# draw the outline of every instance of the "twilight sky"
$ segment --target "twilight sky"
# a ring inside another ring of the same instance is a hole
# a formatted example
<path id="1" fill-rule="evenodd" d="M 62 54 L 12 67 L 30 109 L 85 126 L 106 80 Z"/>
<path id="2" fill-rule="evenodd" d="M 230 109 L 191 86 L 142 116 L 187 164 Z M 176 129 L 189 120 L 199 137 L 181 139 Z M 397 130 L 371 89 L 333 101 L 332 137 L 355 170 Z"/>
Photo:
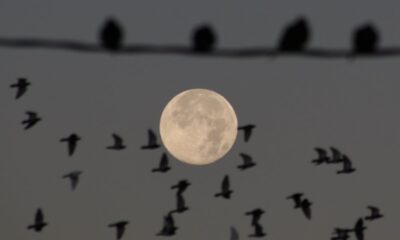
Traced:
<path id="1" fill-rule="evenodd" d="M 244 212 L 261 206 L 266 212 L 261 221 L 270 239 L 329 239 L 334 227 L 351 227 L 359 217 L 367 215 L 366 205 L 380 206 L 386 218 L 369 224 L 365 239 L 396 239 L 400 217 L 400 195 L 396 184 L 399 180 L 400 131 L 399 58 L 365 59 L 357 61 L 297 58 L 218 59 L 177 56 L 144 56 L 77 53 L 58 50 L 0 48 L 0 108 L 1 112 L 0 137 L 0 239 L 91 239 L 106 240 L 115 238 L 115 232 L 107 227 L 109 223 L 123 219 L 131 220 L 123 239 L 157 239 L 155 235 L 161 228 L 163 215 L 175 207 L 175 196 L 169 187 L 185 177 L 193 183 L 185 194 L 190 211 L 176 217 L 179 233 L 172 239 L 229 239 L 229 226 L 236 226 L 243 240 L 251 232 L 250 219 Z M 290 1 L 286 0 L 228 1 L 147 0 L 133 1 L 31 1 L 7 0 L 0 3 L 0 36 L 15 37 L 38 37 L 96 42 L 98 28 L 107 16 L 114 16 L 124 25 L 129 43 L 187 44 L 193 27 L 202 23 L 211 23 L 219 35 L 219 46 L 233 47 L 256 46 L 275 46 L 283 25 L 301 15 L 307 16 L 314 31 L 312 46 L 332 48 L 348 48 L 353 27 L 372 20 L 382 33 L 382 46 L 400 45 L 398 1 Z M 172 171 L 164 175 L 150 173 L 165 150 L 141 151 L 139 147 L 147 141 L 147 128 L 157 130 L 161 111 L 170 98 L 184 90 L 198 87 L 211 89 L 223 95 L 234 106 L 240 124 L 255 123 L 257 127 L 250 142 L 245 144 L 240 135 L 232 150 L 219 162 L 204 167 L 189 166 L 171 159 Z M 353 175 L 336 176 L 337 166 L 314 167 L 310 162 L 316 155 L 312 149 L 317 146 L 323 147 L 336 146 L 351 158 L 357 170 Z M 308 222 L 285 198 L 288 194 L 303 191 L 313 203 L 314 219 Z M 42 207 L 50 225 L 40 234 L 26 230 L 38 207 Z M 27 77 L 34 85 L 20 101 L 14 101 L 14 92 L 8 86 L 19 77 Z M 75 155 L 71 158 L 66 155 L 66 147 L 57 140 L 76 131 L 83 139 Z M 234 192 L 232 200 L 215 199 L 212 195 L 219 190 L 221 180 L 225 174 L 229 174 Z M 25 132 L 20 124 L 26 110 L 35 110 L 45 119 L 31 130 Z M 69 183 L 60 177 L 72 170 L 84 171 L 80 184 L 75 192 L 70 192 Z M 237 170 L 240 151 L 252 155 L 258 166 L 242 173 Z M 114 131 L 125 138 L 128 149 L 121 152 L 106 151 Z"/>

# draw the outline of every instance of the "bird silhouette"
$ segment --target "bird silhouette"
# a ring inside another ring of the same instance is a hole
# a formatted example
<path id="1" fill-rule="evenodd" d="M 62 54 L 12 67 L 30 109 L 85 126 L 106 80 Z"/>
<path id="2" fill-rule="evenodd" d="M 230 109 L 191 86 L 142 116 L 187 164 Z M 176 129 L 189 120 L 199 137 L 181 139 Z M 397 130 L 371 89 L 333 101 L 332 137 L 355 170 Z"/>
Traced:
<path id="1" fill-rule="evenodd" d="M 376 52 L 378 49 L 379 38 L 379 34 L 377 30 L 373 25 L 374 24 L 367 23 L 355 29 L 355 30 L 353 34 L 353 54 L 370 54 Z"/>
<path id="2" fill-rule="evenodd" d="M 337 170 L 337 174 L 348 174 L 353 172 L 357 169 L 353 168 L 351 160 L 345 155 L 344 154 L 342 159 L 343 165 L 343 169 L 338 171 Z"/>
<path id="3" fill-rule="evenodd" d="M 295 210 L 296 208 L 300 208 L 301 206 L 303 193 L 295 193 L 287 197 L 287 199 L 291 199 L 293 200 L 295 205 L 294 206 Z"/>
<path id="4" fill-rule="evenodd" d="M 171 189 L 177 189 L 177 195 L 179 195 L 183 194 L 184 190 L 185 192 L 186 190 L 191 184 L 188 180 L 184 179 L 185 180 L 181 180 L 175 185 L 171 186 Z"/>
<path id="5" fill-rule="evenodd" d="M 176 227 L 174 219 L 172 213 L 170 213 L 165 216 L 164 215 L 164 220 L 163 227 L 159 233 L 157 233 L 157 236 L 171 236 L 175 235 L 178 228 Z"/>
<path id="6" fill-rule="evenodd" d="M 42 121 L 42 118 L 38 116 L 39 115 L 35 112 L 31 111 L 25 111 L 26 115 L 29 117 L 21 122 L 24 126 L 25 125 L 24 129 L 27 130 L 31 128 L 37 124 L 38 122 Z"/>
<path id="7" fill-rule="evenodd" d="M 124 142 L 123 140 L 119 135 L 114 133 L 113 135 L 112 133 L 113 141 L 114 139 L 114 144 L 110 146 L 107 147 L 107 149 L 114 150 L 122 150 L 126 148 L 125 144 L 124 146 Z"/>
<path id="8" fill-rule="evenodd" d="M 73 171 L 69 173 L 62 176 L 64 177 L 61 178 L 65 179 L 69 179 L 71 184 L 71 188 L 73 192 L 77 186 L 77 185 L 79 181 L 80 176 L 82 173 L 82 171 Z"/>
<path id="9" fill-rule="evenodd" d="M 186 205 L 185 200 L 182 194 L 177 194 L 176 197 L 177 200 L 176 205 L 177 203 L 176 208 L 177 209 L 170 211 L 170 214 L 175 213 L 182 213 L 188 210 L 189 210 L 188 206 Z"/>
<path id="10" fill-rule="evenodd" d="M 341 163 L 343 161 L 342 157 L 342 153 L 337 149 L 334 147 L 330 147 L 330 148 L 332 154 L 332 158 L 326 163 Z"/>
<path id="11" fill-rule="evenodd" d="M 12 84 L 11 83 L 10 88 L 16 88 L 17 90 L 15 97 L 15 99 L 18 99 L 23 96 L 26 92 L 28 88 L 31 84 L 26 78 L 19 78 L 17 82 L 18 83 Z"/>
<path id="12" fill-rule="evenodd" d="M 204 53 L 213 51 L 217 42 L 217 38 L 215 33 L 213 29 L 210 25 L 205 24 L 205 25 L 198 26 L 194 31 L 192 37 L 192 44 L 193 51 L 200 53 Z"/>
<path id="13" fill-rule="evenodd" d="M 230 240 L 239 240 L 239 234 L 235 227 L 230 227 Z"/>
<path id="14" fill-rule="evenodd" d="M 300 206 L 303 212 L 307 219 L 311 220 L 312 215 L 311 208 L 312 203 L 307 199 L 303 199 L 300 205 Z"/>
<path id="15" fill-rule="evenodd" d="M 357 239 L 358 240 L 363 240 L 364 238 L 364 232 L 367 228 L 364 225 L 363 219 L 361 218 L 359 218 L 355 225 L 354 229 L 353 230 Z"/>
<path id="16" fill-rule="evenodd" d="M 243 164 L 242 164 L 237 167 L 241 170 L 245 170 L 252 167 L 256 165 L 256 163 L 255 163 L 250 155 L 243 153 L 238 154 L 240 155 L 243 161 Z"/>
<path id="17" fill-rule="evenodd" d="M 41 209 L 42 208 L 38 208 L 35 215 L 34 224 L 28 226 L 27 229 L 32 229 L 37 232 L 41 232 L 45 226 L 49 225 L 48 224 L 44 219 L 44 215 Z"/>
<path id="18" fill-rule="evenodd" d="M 349 233 L 353 230 L 347 229 L 336 228 L 333 234 L 337 234 L 330 239 L 333 240 L 346 240 L 350 238 Z"/>
<path id="19" fill-rule="evenodd" d="M 294 21 L 289 24 L 285 29 L 281 37 L 279 45 L 278 50 L 282 52 L 298 52 L 303 51 L 306 49 L 311 33 L 308 22 L 305 17 L 300 17 Z"/>
<path id="20" fill-rule="evenodd" d="M 117 240 L 122 238 L 126 229 L 126 225 L 129 224 L 129 221 L 120 221 L 107 225 L 110 227 L 115 227 L 116 229 L 116 238 Z"/>
<path id="21" fill-rule="evenodd" d="M 244 131 L 244 141 L 247 142 L 248 142 L 252 134 L 253 129 L 256 127 L 256 126 L 252 124 L 247 124 L 249 125 L 246 125 L 238 127 L 238 130 L 240 130 Z"/>
<path id="22" fill-rule="evenodd" d="M 256 238 L 260 238 L 266 236 L 266 234 L 263 229 L 263 228 L 260 224 L 256 223 L 253 227 L 254 227 L 254 233 L 249 235 L 249 237 Z"/>
<path id="23" fill-rule="evenodd" d="M 158 168 L 156 168 L 152 169 L 152 172 L 159 172 L 163 173 L 167 172 L 172 168 L 169 166 L 169 162 L 168 157 L 166 153 L 163 153 L 159 164 Z"/>
<path id="24" fill-rule="evenodd" d="M 155 149 L 160 147 L 159 143 L 158 145 L 156 134 L 150 129 L 148 129 L 148 144 L 141 147 L 141 149 Z"/>
<path id="25" fill-rule="evenodd" d="M 229 177 L 230 176 L 226 175 L 225 176 L 223 179 L 221 188 L 221 192 L 215 194 L 215 197 L 220 197 L 220 196 L 226 199 L 230 199 L 231 195 L 233 192 L 230 188 L 230 184 Z"/>
<path id="26" fill-rule="evenodd" d="M 76 134 L 74 133 L 69 136 L 65 138 L 60 139 L 60 142 L 66 142 L 68 145 L 68 155 L 71 156 L 73 155 L 76 149 L 77 145 L 77 143 L 82 139 Z"/>
<path id="27" fill-rule="evenodd" d="M 381 213 L 379 208 L 373 206 L 369 206 L 367 207 L 370 211 L 370 215 L 364 218 L 366 220 L 371 221 L 385 217 L 381 214 Z"/>
<path id="28" fill-rule="evenodd" d="M 99 36 L 102 47 L 110 51 L 117 51 L 121 49 L 123 41 L 124 36 L 122 27 L 121 26 L 115 19 L 111 18 L 109 18 L 104 24 L 101 29 L 100 32 Z"/>
<path id="29" fill-rule="evenodd" d="M 324 163 L 328 163 L 330 160 L 330 159 L 327 154 L 327 151 L 325 149 L 319 148 L 318 148 L 313 149 L 317 152 L 318 156 L 318 158 L 312 160 L 312 163 L 316 164 L 314 165 L 319 165 Z"/>
<path id="30" fill-rule="evenodd" d="M 259 223 L 259 221 L 262 215 L 265 213 L 263 209 L 259 208 L 247 212 L 244 214 L 252 217 L 251 225 L 253 225 L 253 226 Z"/>

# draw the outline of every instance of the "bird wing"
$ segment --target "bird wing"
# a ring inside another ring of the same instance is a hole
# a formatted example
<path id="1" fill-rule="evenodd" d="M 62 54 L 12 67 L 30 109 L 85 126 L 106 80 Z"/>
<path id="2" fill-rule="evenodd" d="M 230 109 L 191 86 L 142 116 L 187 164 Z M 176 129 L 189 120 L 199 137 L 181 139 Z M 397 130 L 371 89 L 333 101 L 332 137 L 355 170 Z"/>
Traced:
<path id="1" fill-rule="evenodd" d="M 167 229 L 173 229 L 175 226 L 175 224 L 172 214 L 168 214 L 165 219 L 165 225 Z"/>
<path id="2" fill-rule="evenodd" d="M 27 90 L 27 88 L 28 87 L 22 86 L 17 88 L 16 99 L 20 98 Z"/>
<path id="3" fill-rule="evenodd" d="M 161 169 L 169 167 L 168 166 L 168 157 L 166 153 L 163 153 L 162 158 L 161 156 L 160 166 L 159 166 Z"/>
<path id="4" fill-rule="evenodd" d="M 252 133 L 252 128 L 246 128 L 248 129 L 244 129 L 244 133 L 245 137 L 244 135 L 245 139 L 245 142 L 249 142 L 247 141 L 249 140 Z"/>
<path id="5" fill-rule="evenodd" d="M 119 146 L 117 145 L 121 145 L 123 144 L 123 140 L 119 135 L 114 133 L 113 135 L 112 133 L 113 140 L 114 138 L 115 145 Z"/>
<path id="6" fill-rule="evenodd" d="M 319 158 L 323 158 L 327 157 L 327 153 L 325 149 L 319 148 L 315 148 L 315 151 L 318 153 L 319 157 Z"/>
<path id="7" fill-rule="evenodd" d="M 74 174 L 70 176 L 71 182 L 71 186 L 73 191 L 75 189 L 79 181 L 79 176 L 76 174 Z"/>
<path id="8" fill-rule="evenodd" d="M 150 129 L 148 131 L 149 141 L 149 145 L 156 145 L 157 143 L 157 138 L 154 132 Z"/>
<path id="9" fill-rule="evenodd" d="M 68 152 L 70 156 L 73 155 L 74 152 L 76 147 L 77 143 L 76 141 L 68 141 Z"/>
<path id="10" fill-rule="evenodd" d="M 35 218 L 35 222 L 38 223 L 42 223 L 44 220 L 44 215 L 41 209 L 39 208 L 37 211 Z"/>
<path id="11" fill-rule="evenodd" d="M 125 231 L 125 226 L 117 226 L 117 239 L 123 238 L 122 237 Z"/>
<path id="12" fill-rule="evenodd" d="M 231 232 L 230 236 L 230 240 L 239 240 L 239 235 L 235 227 L 231 227 L 230 230 L 230 234 Z"/>
<path id="13" fill-rule="evenodd" d="M 352 169 L 352 163 L 350 159 L 345 155 L 343 155 L 343 159 L 344 169 Z"/>
<path id="14" fill-rule="evenodd" d="M 244 153 L 240 153 L 241 158 L 242 157 L 244 164 L 251 164 L 252 162 L 252 157 L 249 155 Z"/>
<path id="15" fill-rule="evenodd" d="M 302 210 L 305 215 L 308 219 L 311 219 L 311 207 L 308 205 L 304 206 L 302 206 Z"/>
<path id="16" fill-rule="evenodd" d="M 230 176 L 226 175 L 223 180 L 222 185 L 222 191 L 224 192 L 228 192 L 230 190 L 230 186 L 229 177 Z"/>
<path id="17" fill-rule="evenodd" d="M 26 113 L 29 117 L 30 118 L 36 118 L 37 117 L 37 113 L 32 111 L 26 111 Z"/>
<path id="18" fill-rule="evenodd" d="M 179 194 L 177 197 L 177 209 L 181 209 L 185 208 L 185 201 L 182 195 Z"/>

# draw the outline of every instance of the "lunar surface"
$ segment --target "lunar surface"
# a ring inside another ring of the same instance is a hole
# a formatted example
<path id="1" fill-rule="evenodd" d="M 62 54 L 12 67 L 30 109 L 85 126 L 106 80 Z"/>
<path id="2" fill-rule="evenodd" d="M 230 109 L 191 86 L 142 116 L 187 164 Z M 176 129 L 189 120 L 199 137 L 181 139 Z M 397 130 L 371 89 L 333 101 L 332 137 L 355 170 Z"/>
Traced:
<path id="1" fill-rule="evenodd" d="M 203 165 L 212 163 L 221 158 L 230 150 L 236 140 L 238 123 L 236 115 L 234 110 L 230 104 L 224 97 L 213 91 L 205 89 L 192 89 L 183 92 L 175 96 L 166 106 L 162 113 L 160 123 L 160 133 L 162 141 L 169 153 L 179 160 L 190 164 L 199 165 Z"/>

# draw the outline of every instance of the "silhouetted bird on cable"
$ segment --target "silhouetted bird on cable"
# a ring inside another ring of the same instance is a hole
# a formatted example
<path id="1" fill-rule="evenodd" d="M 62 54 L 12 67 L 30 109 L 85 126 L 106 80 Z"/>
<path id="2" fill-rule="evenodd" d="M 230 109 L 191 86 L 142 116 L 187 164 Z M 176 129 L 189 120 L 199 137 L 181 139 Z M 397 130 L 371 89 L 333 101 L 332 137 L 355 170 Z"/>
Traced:
<path id="1" fill-rule="evenodd" d="M 303 212 L 307 219 L 311 220 L 312 215 L 311 208 L 312 203 L 307 199 L 304 199 L 300 204 L 300 206 Z"/>
<path id="2" fill-rule="evenodd" d="M 163 227 L 159 233 L 158 232 L 157 236 L 171 236 L 175 235 L 178 228 L 176 227 L 174 219 L 172 213 L 170 213 L 165 216 L 164 215 L 164 220 Z"/>
<path id="3" fill-rule="evenodd" d="M 81 139 L 77 134 L 74 133 L 69 136 L 65 138 L 60 139 L 60 142 L 66 142 L 68 145 L 68 152 L 69 156 L 72 156 L 76 150 L 77 144 Z"/>
<path id="4" fill-rule="evenodd" d="M 180 180 L 178 183 L 178 184 L 172 186 L 171 189 L 177 189 L 177 195 L 179 195 L 183 194 L 183 193 L 188 187 L 189 186 L 192 184 L 185 179 L 184 180 Z"/>
<path id="5" fill-rule="evenodd" d="M 141 147 L 141 149 L 155 149 L 160 147 L 159 143 L 158 145 L 156 134 L 150 129 L 148 129 L 148 144 Z"/>
<path id="6" fill-rule="evenodd" d="M 296 194 L 292 194 L 292 195 L 287 197 L 287 199 L 291 199 L 293 200 L 295 205 L 294 204 L 294 208 L 300 208 L 301 206 L 303 193 L 294 193 Z"/>
<path id="7" fill-rule="evenodd" d="M 30 225 L 26 228 L 31 229 L 32 229 L 37 232 L 41 232 L 46 225 L 47 227 L 48 223 L 44 221 L 44 215 L 41 209 L 42 208 L 38 208 L 35 215 L 34 224 Z"/>
<path id="8" fill-rule="evenodd" d="M 108 225 L 108 227 L 115 227 L 116 229 L 116 238 L 117 240 L 122 238 L 126 229 L 126 225 L 129 224 L 129 221 L 118 221 L 120 222 L 113 223 Z"/>
<path id="9" fill-rule="evenodd" d="M 215 33 L 213 29 L 210 25 L 201 25 L 194 30 L 192 37 L 192 44 L 193 51 L 201 53 L 204 53 L 213 51 L 217 42 L 217 38 Z"/>
<path id="10" fill-rule="evenodd" d="M 37 124 L 38 122 L 42 121 L 42 118 L 38 117 L 38 114 L 36 112 L 30 111 L 25 111 L 26 115 L 29 117 L 21 122 L 24 126 L 25 125 L 24 129 L 27 130 L 31 128 Z"/>
<path id="11" fill-rule="evenodd" d="M 260 238 L 266 236 L 266 234 L 263 229 L 263 227 L 259 224 L 258 223 L 253 226 L 254 228 L 254 233 L 249 235 L 249 237 L 256 238 Z"/>
<path id="12" fill-rule="evenodd" d="M 366 217 L 365 216 L 365 220 L 366 220 L 370 221 L 378 219 L 383 218 L 383 215 L 381 213 L 379 208 L 372 206 L 370 206 L 366 207 L 370 210 L 370 215 Z"/>
<path id="13" fill-rule="evenodd" d="M 62 176 L 64 177 L 62 178 L 67 179 L 67 177 L 70 181 L 72 191 L 74 191 L 78 184 L 80 175 L 82 174 L 82 171 L 73 171 L 71 172 Z"/>
<path id="14" fill-rule="evenodd" d="M 355 225 L 354 229 L 353 230 L 357 239 L 358 240 L 363 240 L 364 238 L 364 232 L 367 228 L 364 225 L 363 219 L 361 218 L 359 218 Z"/>
<path id="15" fill-rule="evenodd" d="M 356 28 L 356 29 L 353 34 L 353 54 L 370 54 L 375 52 L 378 50 L 379 38 L 379 34 L 376 28 L 371 24 L 366 24 Z"/>
<path id="16" fill-rule="evenodd" d="M 278 50 L 282 52 L 298 52 L 306 50 L 307 45 L 309 41 L 311 33 L 309 27 L 307 20 L 303 17 L 301 17 L 296 20 L 288 25 L 285 29 L 281 37 L 279 45 Z"/>
<path id="17" fill-rule="evenodd" d="M 220 197 L 220 196 L 226 199 L 230 199 L 231 195 L 233 192 L 230 188 L 230 184 L 229 177 L 230 176 L 226 175 L 225 176 L 223 179 L 221 188 L 221 192 L 215 194 L 215 197 Z"/>
<path id="18" fill-rule="evenodd" d="M 235 227 L 230 227 L 230 240 L 239 240 L 239 234 Z"/>
<path id="19" fill-rule="evenodd" d="M 252 124 L 247 124 L 249 125 L 246 125 L 238 127 L 238 130 L 243 130 L 244 132 L 244 141 L 247 142 L 248 142 L 252 134 L 253 129 L 256 127 L 256 126 Z"/>
<path id="20" fill-rule="evenodd" d="M 337 149 L 334 147 L 330 147 L 331 152 L 332 154 L 332 158 L 327 162 L 330 163 L 340 163 L 344 160 L 342 158 L 342 153 Z"/>
<path id="21" fill-rule="evenodd" d="M 16 88 L 17 90 L 16 94 L 15 99 L 18 99 L 23 96 L 26 92 L 28 88 L 31 84 L 26 78 L 19 78 L 17 82 L 18 83 L 12 84 L 11 83 L 10 88 Z"/>
<path id="22" fill-rule="evenodd" d="M 337 170 L 337 174 L 348 174 L 353 172 L 357 169 L 353 168 L 351 160 L 345 155 L 343 155 L 342 160 L 343 165 L 343 169 L 338 171 Z"/>
<path id="23" fill-rule="evenodd" d="M 251 211 L 245 213 L 245 215 L 253 217 L 252 218 L 251 225 L 255 226 L 255 225 L 259 224 L 259 221 L 262 215 L 265 213 L 263 209 L 258 208 L 256 209 L 255 209 Z"/>
<path id="24" fill-rule="evenodd" d="M 166 153 L 163 153 L 159 164 L 158 168 L 156 168 L 152 169 L 152 172 L 159 172 L 163 173 L 167 172 L 171 169 L 169 165 L 169 162 L 168 157 Z"/>
<path id="25" fill-rule="evenodd" d="M 333 240 L 346 240 L 350 238 L 349 233 L 353 230 L 347 229 L 336 228 L 333 234 L 337 234 L 330 239 Z"/>
<path id="26" fill-rule="evenodd" d="M 250 155 L 243 153 L 238 154 L 240 155 L 243 161 L 243 164 L 242 164 L 237 167 L 241 170 L 245 170 L 252 167 L 256 165 L 256 163 L 255 163 Z"/>
<path id="27" fill-rule="evenodd" d="M 176 197 L 177 200 L 176 205 L 177 203 L 176 208 L 177 209 L 170 211 L 170 214 L 175 213 L 182 213 L 188 210 L 189 210 L 188 206 L 186 205 L 185 200 L 182 194 L 177 194 Z"/>
<path id="28" fill-rule="evenodd" d="M 327 151 L 325 149 L 319 148 L 315 148 L 315 150 L 318 154 L 318 158 L 317 158 L 311 161 L 316 165 L 319 165 L 324 163 L 328 163 L 330 159 L 327 154 Z"/>
<path id="29" fill-rule="evenodd" d="M 113 141 L 114 139 L 114 144 L 110 146 L 107 147 L 107 149 L 114 150 L 122 150 L 126 148 L 126 145 L 125 147 L 124 142 L 122 138 L 118 135 L 114 133 L 113 135 L 112 133 Z"/>
<path id="30" fill-rule="evenodd" d="M 121 26 L 115 19 L 109 18 L 104 24 L 100 31 L 100 35 L 99 36 L 102 47 L 110 51 L 117 51 L 121 49 L 123 41 L 124 36 L 122 27 Z"/>

